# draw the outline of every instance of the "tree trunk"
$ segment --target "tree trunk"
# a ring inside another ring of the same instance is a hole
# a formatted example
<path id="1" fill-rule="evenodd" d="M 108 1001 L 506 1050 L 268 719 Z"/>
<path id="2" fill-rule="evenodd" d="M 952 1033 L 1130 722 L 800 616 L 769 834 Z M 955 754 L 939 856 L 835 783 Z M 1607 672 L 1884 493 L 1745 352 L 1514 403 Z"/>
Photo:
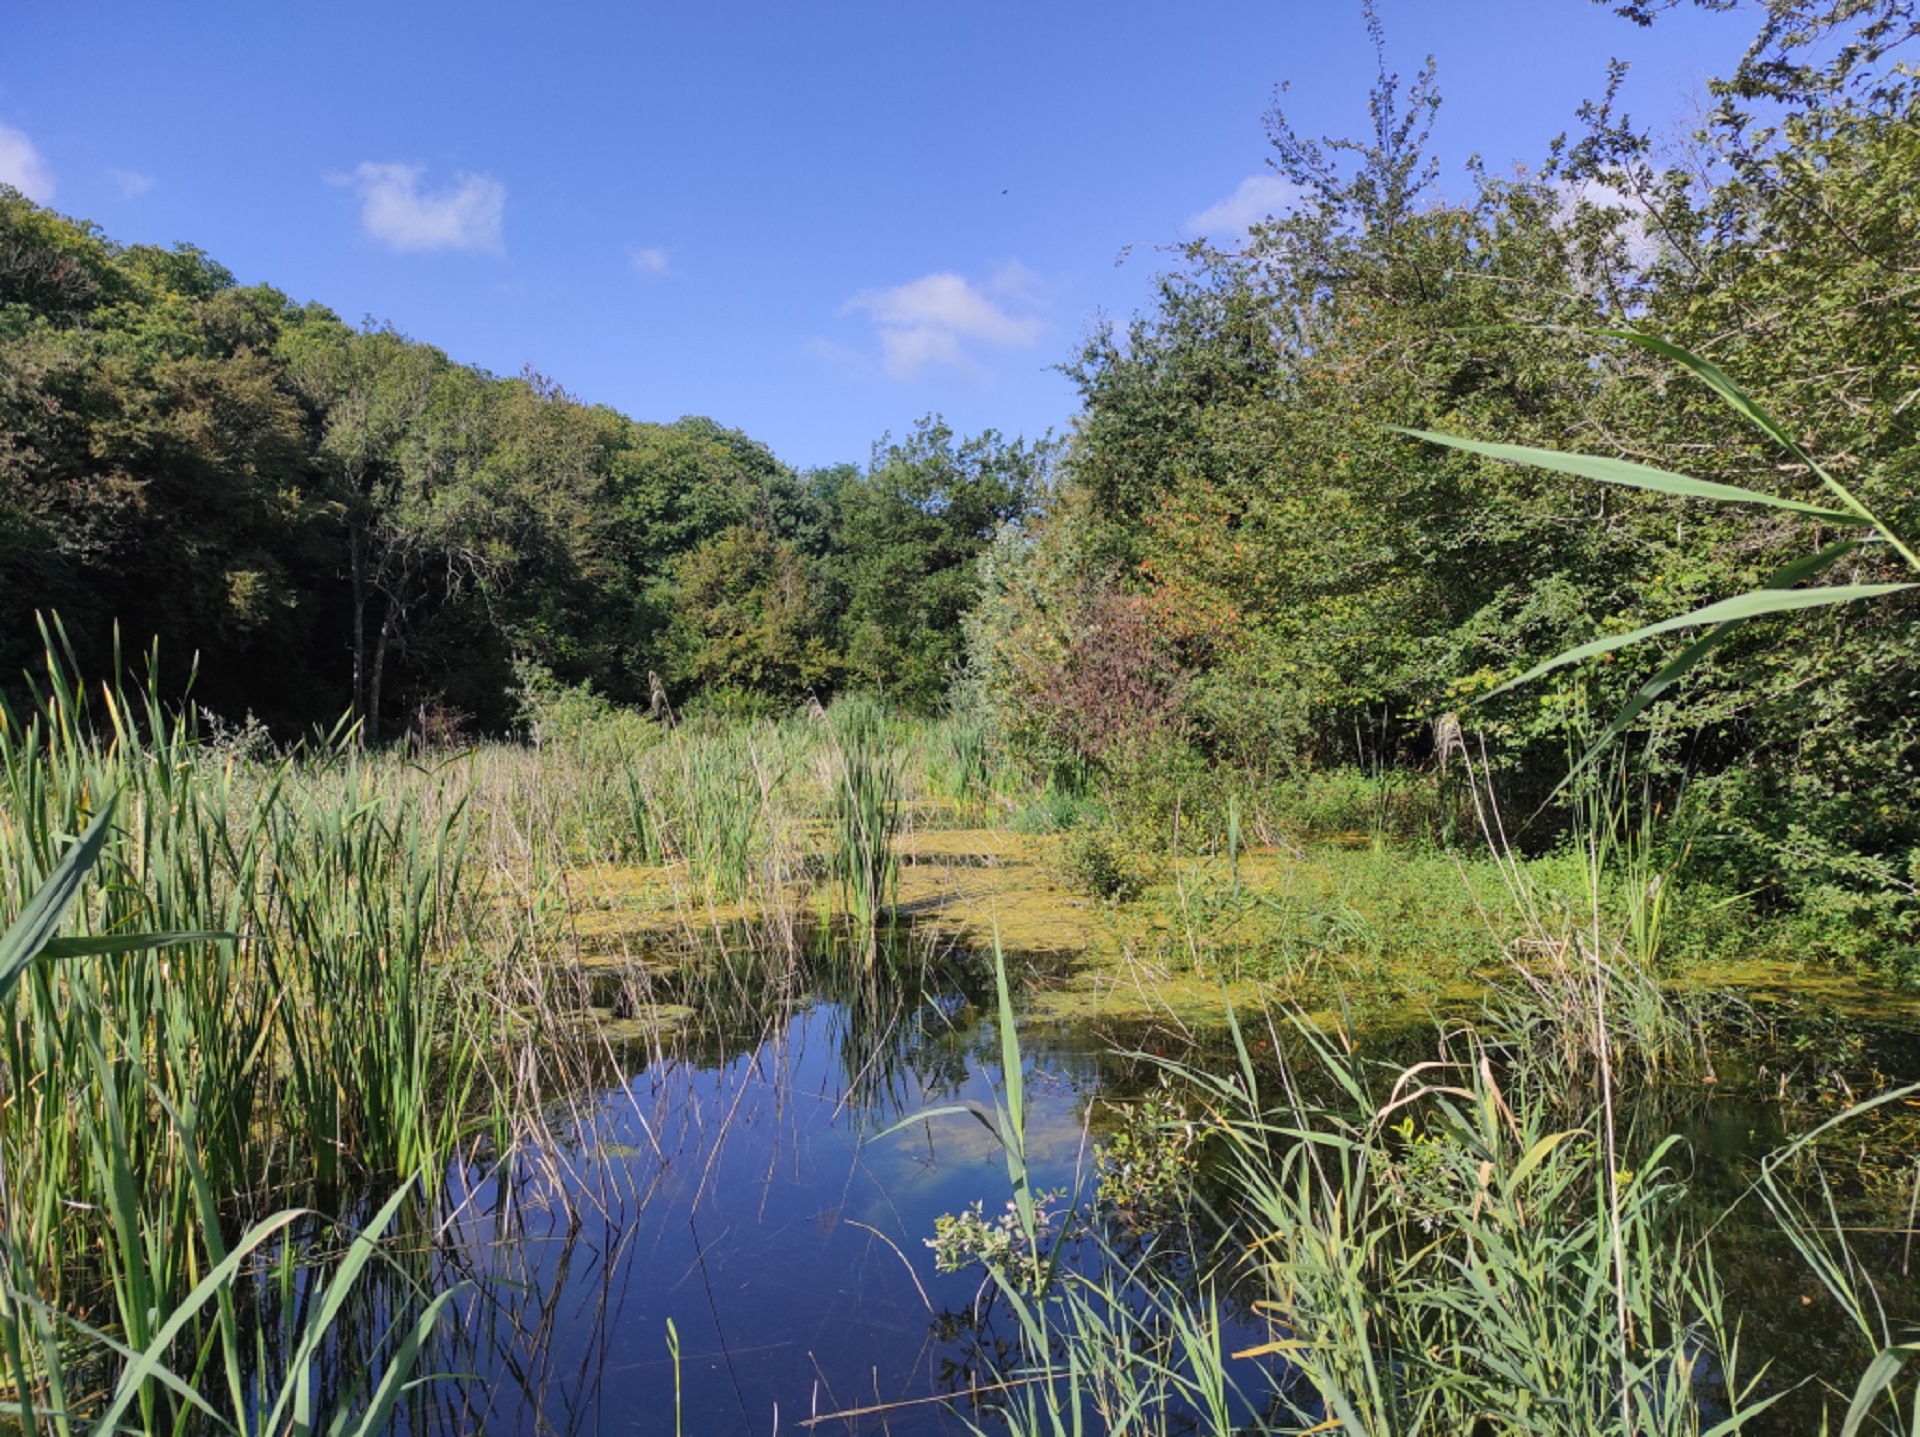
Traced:
<path id="1" fill-rule="evenodd" d="M 370 688 L 365 724 L 366 741 L 370 745 L 377 743 L 379 736 L 383 674 L 397 606 L 389 599 L 377 640 L 371 667 Z"/>
<path id="2" fill-rule="evenodd" d="M 366 666 L 365 611 L 367 603 L 367 590 L 363 536 L 358 524 L 350 527 L 350 571 L 352 595 L 352 673 L 351 706 L 354 717 L 363 727 L 366 722 Z"/>

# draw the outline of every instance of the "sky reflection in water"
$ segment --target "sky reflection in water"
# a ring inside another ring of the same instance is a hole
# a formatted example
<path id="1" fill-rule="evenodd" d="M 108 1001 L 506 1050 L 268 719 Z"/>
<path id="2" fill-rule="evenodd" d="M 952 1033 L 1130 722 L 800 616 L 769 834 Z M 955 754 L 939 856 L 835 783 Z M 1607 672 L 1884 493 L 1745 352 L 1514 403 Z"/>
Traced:
<path id="1" fill-rule="evenodd" d="M 971 1100 L 991 1107 L 998 1078 L 997 1037 L 975 1008 L 947 1001 L 864 1034 L 839 1005 L 819 1003 L 772 1020 L 762 1039 L 730 1055 L 652 1063 L 600 1096 L 568 1184 L 577 1221 L 526 1183 L 510 1209 L 493 1183 L 474 1195 L 459 1234 L 478 1271 L 509 1271 L 510 1282 L 477 1287 L 469 1317 L 464 1429 L 491 1432 L 675 1431 L 674 1377 L 666 1323 L 674 1322 L 681 1346 L 682 1428 L 687 1433 L 792 1429 L 812 1415 L 949 1394 L 993 1377 L 971 1365 L 979 1344 L 1011 1335 L 1011 1322 L 981 1297 L 982 1271 L 939 1274 L 927 1245 L 936 1216 L 982 1200 L 990 1217 L 1011 1197 L 1002 1153 L 988 1128 L 963 1114 L 886 1129 L 925 1107 Z M 1037 1188 L 1093 1188 L 1087 1099 L 1100 1083 L 1098 1045 L 1057 1035 L 1028 1036 L 1028 1150 Z M 888 1431 L 965 1431 L 938 1401 L 887 1413 Z"/>

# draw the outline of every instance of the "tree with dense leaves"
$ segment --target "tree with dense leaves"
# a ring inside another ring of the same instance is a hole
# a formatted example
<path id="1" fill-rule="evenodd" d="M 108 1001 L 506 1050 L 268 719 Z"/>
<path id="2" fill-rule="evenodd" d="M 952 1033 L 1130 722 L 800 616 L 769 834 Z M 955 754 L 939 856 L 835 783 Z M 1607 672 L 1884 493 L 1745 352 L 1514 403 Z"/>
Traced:
<path id="1" fill-rule="evenodd" d="M 991 431 L 964 441 L 936 417 L 928 417 L 901 443 L 883 438 L 866 473 L 837 487 L 838 524 L 832 565 L 845 595 L 840 637 L 849 674 L 857 682 L 924 712 L 937 707 L 951 682 L 962 652 L 962 619 L 978 598 L 978 559 L 1001 526 L 1031 517 L 1049 489 L 1052 443 L 1007 441 Z"/>
<path id="2" fill-rule="evenodd" d="M 974 590 L 974 561 L 998 524 L 1029 512 L 1044 481 L 1046 449 L 986 437 L 964 442 L 930 420 L 906 444 L 878 449 L 873 465 L 798 473 L 751 437 L 700 417 L 650 424 L 578 400 L 540 374 L 499 379 L 381 325 L 352 326 L 264 287 L 245 288 L 198 250 L 117 246 L 93 229 L 0 190 L 0 663 L 11 676 L 33 665 L 37 614 L 59 614 L 87 670 L 109 663 L 117 627 L 139 649 L 156 639 L 179 675 L 197 655 L 194 700 L 235 717 L 250 710 L 284 731 L 353 714 L 370 743 L 422 706 L 461 712 L 494 731 L 513 723 L 517 673 L 528 665 L 621 702 L 646 703 L 656 671 L 689 690 L 754 688 L 783 701 L 850 682 L 936 706 Z"/>
<path id="3" fill-rule="evenodd" d="M 975 631 L 976 672 L 1019 675 L 1025 653 L 1104 639 L 1068 619 L 1103 587 L 1138 604 L 1179 658 L 1185 733 L 1207 755 L 1264 769 L 1286 762 L 1419 762 L 1433 720 L 1462 709 L 1485 736 L 1516 812 L 1531 813 L 1564 772 L 1567 695 L 1528 690 L 1476 705 L 1476 696 L 1597 632 L 1634 628 L 1748 587 L 1826 542 L 1817 525 L 1771 522 L 1418 445 L 1399 426 L 1619 457 L 1804 498 L 1816 484 L 1686 376 L 1602 332 L 1632 326 L 1679 341 L 1730 371 L 1879 509 L 1909 526 L 1914 520 L 1920 341 L 1909 293 L 1920 226 L 1920 114 L 1897 48 L 1917 35 L 1908 6 L 1888 0 L 1778 2 L 1688 154 L 1670 163 L 1616 111 L 1616 86 L 1582 112 L 1583 132 L 1530 175 L 1468 173 L 1466 193 L 1444 193 L 1425 157 L 1424 128 L 1439 103 L 1431 69 L 1403 88 L 1382 63 L 1369 135 L 1356 142 L 1302 140 L 1278 110 L 1269 120 L 1276 164 L 1302 199 L 1230 251 L 1198 243 L 1124 335 L 1097 331 L 1070 369 L 1084 396 L 1059 502 L 1027 551 L 1008 550 Z M 1668 797 L 1684 783 L 1699 821 L 1695 853 L 1736 881 L 1777 883 L 1796 898 L 1861 913 L 1874 942 L 1912 926 L 1920 664 L 1913 605 L 1900 598 L 1795 624 L 1754 623 L 1690 677 L 1679 702 L 1639 735 Z M 1584 673 L 1577 687 L 1608 711 L 1646 679 L 1642 665 L 1620 661 Z M 1031 719 L 1060 698 L 1027 687 L 1003 727 L 1054 744 L 1075 725 Z M 1871 547 L 1834 580 L 1886 578 Z"/>

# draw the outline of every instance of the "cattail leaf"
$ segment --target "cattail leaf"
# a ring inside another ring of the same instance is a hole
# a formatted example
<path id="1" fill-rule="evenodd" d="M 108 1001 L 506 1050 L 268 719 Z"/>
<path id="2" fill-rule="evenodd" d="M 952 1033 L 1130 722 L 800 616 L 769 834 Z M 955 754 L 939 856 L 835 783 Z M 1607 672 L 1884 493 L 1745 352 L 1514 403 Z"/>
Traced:
<path id="1" fill-rule="evenodd" d="M 235 941 L 236 935 L 230 932 L 210 931 L 114 935 L 50 939 L 41 947 L 40 955 L 52 959 L 66 959 L 165 949 L 185 946 Z"/>
<path id="2" fill-rule="evenodd" d="M 1547 469 L 1586 479 L 1682 497 L 1707 499 L 1719 502 L 1761 504 L 1837 524 L 1856 526 L 1869 523 L 1860 516 L 1737 486 L 1697 479 L 1625 460 L 1470 439 L 1430 431 L 1402 428 L 1397 431 L 1435 444 L 1512 463 Z"/>
<path id="3" fill-rule="evenodd" d="M 1789 590 L 1761 589 L 1742 594 L 1623 634 L 1605 636 L 1561 653 L 1489 692 L 1489 698 L 1528 683 L 1559 668 L 1621 649 L 1662 633 L 1779 613 L 1840 605 L 1885 596 L 1919 587 L 1916 583 L 1848 585 Z"/>
<path id="4" fill-rule="evenodd" d="M 103 851 L 116 801 L 110 797 L 100 808 L 91 823 L 36 890 L 17 919 L 0 938 L 0 1005 L 9 1001 L 25 969 L 52 943 L 64 915 Z"/>
<path id="5" fill-rule="evenodd" d="M 1648 707 L 1717 648 L 1732 638 L 1747 621 L 1739 618 L 1716 625 L 1669 660 L 1614 715 L 1608 725 L 1555 788 L 1555 795 L 1573 783 L 1626 728 Z M 1834 544 L 1816 554 L 1792 562 L 1778 569 L 1763 588 L 1767 590 L 1788 590 L 1830 568 L 1836 561 L 1860 547 L 1857 540 Z"/>

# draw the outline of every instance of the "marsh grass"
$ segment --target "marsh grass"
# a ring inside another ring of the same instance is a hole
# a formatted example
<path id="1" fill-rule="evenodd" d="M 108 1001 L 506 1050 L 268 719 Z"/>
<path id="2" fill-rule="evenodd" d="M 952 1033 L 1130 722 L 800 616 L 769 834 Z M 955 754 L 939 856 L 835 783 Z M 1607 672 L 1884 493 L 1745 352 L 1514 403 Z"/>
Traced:
<path id="1" fill-rule="evenodd" d="M 870 962 L 877 951 L 870 938 L 875 926 L 892 913 L 897 895 L 899 862 L 896 843 L 902 820 L 904 762 L 883 709 L 873 700 L 858 697 L 838 702 L 829 713 L 833 745 L 826 827 L 827 867 L 845 915 L 856 932 L 868 935 L 863 946 Z"/>
<path id="2" fill-rule="evenodd" d="M 191 712 L 162 702 L 157 680 L 85 691 L 72 681 L 53 633 L 46 670 L 29 704 L 0 715 L 0 912 L 24 912 L 91 823 L 99 841 L 69 906 L 76 936 L 59 962 L 31 964 L 0 1014 L 0 1214 L 10 1315 L 0 1377 L 27 1422 L 80 1431 L 126 1394 L 141 1430 L 301 1425 L 324 1408 L 348 1431 L 382 1429 L 441 1312 L 439 1259 L 402 1274 L 378 1234 L 403 1229 L 414 1251 L 433 1254 L 450 1171 L 512 1166 L 570 1203 L 564 1152 L 607 1047 L 581 1013 L 578 966 L 566 963 L 572 865 L 631 798 L 598 779 L 635 768 L 656 745 L 583 743 L 551 766 L 583 776 L 577 785 L 541 784 L 538 766 L 485 754 L 365 753 L 347 732 L 277 755 L 210 742 Z M 344 1222 L 361 1218 L 369 1251 Z"/>
<path id="3" fill-rule="evenodd" d="M 1332 1101 L 1316 1101 L 1283 1075 L 1279 1098 L 1265 1098 L 1242 1041 L 1240 1072 L 1225 1078 L 1190 1075 L 1212 1093 L 1237 1192 L 1259 1237 L 1248 1258 L 1263 1272 L 1271 1340 L 1246 1354 L 1275 1360 L 1276 1395 L 1298 1424 L 1357 1433 L 1441 1432 L 1696 1433 L 1713 1426 L 1696 1397 L 1709 1371 L 1722 1383 L 1735 1417 L 1756 1405 L 1737 1377 L 1737 1348 L 1706 1249 L 1693 1245 L 1674 1219 L 1679 1189 L 1671 1144 L 1656 1145 L 1629 1180 L 1608 1166 L 1600 1111 L 1569 1113 L 1536 1085 L 1500 1082 L 1489 1050 L 1470 1032 L 1451 1033 L 1437 1060 L 1396 1074 L 1376 1074 L 1309 1025 L 1295 1022 L 1294 1033 L 1335 1092 Z"/>
<path id="4" fill-rule="evenodd" d="M 918 771 L 910 764 L 907 775 L 927 794 L 945 800 L 963 820 L 984 813 L 996 790 L 996 778 L 986 725 L 978 719 L 967 715 L 956 715 L 920 726 L 912 751 Z"/>
<path id="5" fill-rule="evenodd" d="M 281 756 L 221 748 L 147 688 L 82 693 L 51 660 L 35 704 L 0 721 L 0 907 L 20 912 L 112 796 L 118 805 L 73 913 L 93 949 L 31 967 L 5 1013 L 0 1192 L 6 1263 L 0 1358 L 17 1399 L 76 1428 L 124 1397 L 127 1426 L 241 1425 L 307 1403 L 384 1421 L 443 1330 L 436 1234 L 446 1206 L 488 1171 L 594 1201 L 584 1152 L 607 1076 L 624 1070 L 599 1016 L 673 1001 L 695 1010 L 684 1041 L 734 1053 L 812 993 L 843 1007 L 848 1087 L 881 1107 L 905 1087 L 892 1034 L 900 991 L 926 987 L 934 955 L 890 927 L 900 840 L 923 798 L 1017 814 L 1020 797 L 1079 824 L 1093 800 L 1009 783 L 958 729 L 905 729 L 873 703 L 841 703 L 823 723 L 742 719 L 549 726 L 538 749 L 491 744 L 460 754 L 365 753 L 344 737 Z M 1227 1069 L 1172 1069 L 1210 1177 L 1175 1207 L 1205 1199 L 1233 1242 L 1188 1254 L 1177 1279 L 1096 1227 L 1076 1228 L 1101 1260 L 1070 1264 L 1025 1160 L 1022 1064 L 1004 969 L 996 980 L 1003 1079 L 994 1127 L 1030 1267 L 997 1286 L 1024 1352 L 999 1414 L 1016 1430 L 1705 1433 L 1705 1387 L 1748 1401 L 1709 1252 L 1685 1230 L 1675 1148 L 1625 1160 L 1612 1119 L 1620 1080 L 1678 1073 L 1695 1033 L 1658 984 L 1692 900 L 1661 864 L 1627 785 L 1599 794 L 1585 837 L 1546 857 L 1457 856 L 1402 831 L 1374 780 L 1371 831 L 1357 845 L 1251 843 L 1278 823 L 1267 799 L 1238 789 L 1113 921 L 1176 966 L 1338 1004 L 1371 987 L 1420 1003 L 1449 981 L 1499 975 L 1508 994 L 1465 1025 L 1436 1028 L 1433 1064 L 1386 1073 L 1302 1020 L 1277 1020 L 1267 1038 L 1301 1056 L 1295 1071 L 1257 1069 L 1237 1028 Z M 682 944 L 663 959 L 614 925 L 585 933 L 585 895 L 632 880 L 674 917 Z M 803 918 L 812 895 L 865 941 L 816 951 Z M 1254 1299 L 1271 1330 L 1251 1351 L 1229 1342 L 1230 1313 Z M 116 939 L 161 932 L 202 934 L 160 950 L 116 951 Z M 285 1215 L 301 1208 L 365 1217 L 363 1245 L 327 1218 Z M 408 1233 L 417 1264 L 373 1242 L 380 1231 Z"/>
<path id="6" fill-rule="evenodd" d="M 81 1170 L 100 1181 L 100 1209 L 112 1232 L 98 1243 L 121 1319 L 121 1340 L 106 1335 L 74 1313 L 75 1301 L 48 1300 L 48 1270 L 34 1235 L 9 1222 L 0 1238 L 0 1374 L 11 1400 L 4 1404 L 27 1433 L 182 1428 L 200 1419 L 239 1433 L 310 1430 L 315 1400 L 315 1363 L 332 1341 L 336 1319 L 413 1185 L 405 1182 L 351 1245 L 330 1279 L 314 1282 L 310 1316 L 280 1361 L 271 1362 L 258 1339 L 249 1353 L 236 1316 L 236 1293 L 257 1253 L 285 1234 L 301 1215 L 291 1209 L 256 1222 L 230 1247 L 222 1210 L 202 1166 L 196 1116 L 175 1106 L 127 1044 L 111 1058 L 102 1036 L 109 1031 L 86 985 L 70 983 L 82 1041 L 66 1055 L 68 1070 L 99 1092 L 103 1113 L 82 1113 L 78 1123 L 87 1159 Z M 119 933 L 64 939 L 53 936 L 112 843 L 117 795 L 106 797 L 82 834 L 60 854 L 0 941 L 0 1002 L 12 1013 L 21 982 L 44 988 L 49 959 L 76 969 L 112 956 L 150 962 L 155 952 L 233 944 L 238 935 L 199 932 Z M 426 1302 L 416 1319 L 390 1319 L 363 1374 L 385 1368 L 378 1381 L 351 1382 L 329 1394 L 337 1432 L 384 1431 L 452 1291 Z M 191 1208 L 157 1206 L 148 1191 L 114 1067 L 129 1069 L 146 1090 L 133 1093 L 139 1111 L 150 1095 L 176 1141 Z M 190 1291 L 168 1281 L 180 1234 L 203 1244 L 204 1271 L 189 1262 Z M 9 1097 L 19 1098 L 21 1047 L 17 1022 L 9 1022 Z M 174 1370 L 178 1349 L 198 1335 L 198 1366 L 189 1381 Z M 99 1396 L 79 1396 L 103 1362 L 119 1370 Z M 10 1218 L 19 1213 L 21 1193 L 10 1182 L 0 1185 L 0 1200 Z M 210 1356 L 220 1378 L 202 1383 Z"/>
<path id="7" fill-rule="evenodd" d="M 1364 983 L 1393 931 L 1435 940 L 1433 925 L 1391 908 L 1394 889 L 1453 888 L 1467 966 L 1493 987 L 1477 1020 L 1436 1023 L 1434 1058 L 1410 1067 L 1383 1067 L 1296 1011 L 1269 1024 L 1259 1047 L 1281 1059 L 1277 1072 L 1260 1066 L 1230 1013 L 1234 1059 L 1224 1067 L 1157 1060 L 1204 1113 L 1206 1193 L 1229 1237 L 1189 1258 L 1193 1279 L 1169 1286 L 1107 1249 L 1101 1262 L 1056 1270 L 1050 1287 L 1003 1275 L 998 1294 L 1017 1318 L 1022 1361 L 1010 1369 L 998 1420 L 1013 1432 L 1063 1434 L 1090 1430 L 1395 1434 L 1719 1434 L 1739 1431 L 1774 1403 L 1741 1368 L 1737 1323 L 1720 1289 L 1711 1247 L 1685 1218 L 1687 1156 L 1674 1139 L 1627 1139 L 1620 1112 L 1624 1082 L 1658 1086 L 1690 1071 L 1697 1026 L 1656 980 L 1677 888 L 1631 787 L 1617 776 L 1587 785 L 1570 843 L 1544 861 L 1517 856 L 1482 785 L 1468 787 L 1488 853 L 1476 860 L 1380 842 L 1329 851 L 1329 870 L 1381 874 L 1385 885 L 1365 894 L 1349 882 L 1297 887 L 1303 865 L 1283 860 L 1278 877 L 1247 872 L 1237 852 L 1180 866 L 1156 901 L 1169 946 L 1218 965 L 1254 931 L 1282 944 L 1281 961 L 1296 988 L 1307 964 Z M 1260 1316 L 1268 1336 L 1228 1352 L 1221 1326 L 1229 1287 Z M 1871 1405 L 1911 1355 L 1884 1325 Z M 1825 1267 L 1838 1291 L 1855 1269 L 1831 1257 Z M 1863 1334 L 1873 1336 L 1870 1306 L 1854 1289 Z M 1018 1143 L 1008 1142 L 1010 1176 L 1019 1195 Z"/>
<path id="8" fill-rule="evenodd" d="M 1049 1257 L 1041 1282 L 1015 1263 L 993 1273 L 995 1297 L 1014 1318 L 1020 1354 L 976 1428 L 1038 1435 L 1110 1431 L 1156 1433 L 1541 1434 L 1699 1437 L 1737 1432 L 1772 1405 L 1741 1367 L 1738 1335 L 1706 1244 L 1683 1218 L 1684 1157 L 1671 1139 L 1651 1146 L 1630 1175 L 1608 1168 L 1600 1109 L 1508 1070 L 1504 1053 L 1466 1026 L 1438 1030 L 1436 1056 L 1409 1069 L 1379 1064 L 1300 1016 L 1269 1016 L 1258 1047 L 1281 1058 L 1277 1070 L 1255 1059 L 1253 1042 L 1236 1022 L 1225 1069 L 1135 1054 L 1166 1071 L 1204 1136 L 1210 1179 L 1203 1187 L 1226 1241 L 1194 1250 L 1176 1278 L 1082 1225 L 1100 1260 L 1067 1264 L 1020 1199 L 1030 1186 L 1019 1129 L 1022 1058 L 1015 1038 L 1003 1057 L 1003 1099 L 991 1113 L 1029 1251 Z M 1250 1314 L 1265 1338 L 1239 1337 L 1233 1313 Z M 1012 1005 L 1002 998 L 1002 1028 L 1013 1033 Z"/>

